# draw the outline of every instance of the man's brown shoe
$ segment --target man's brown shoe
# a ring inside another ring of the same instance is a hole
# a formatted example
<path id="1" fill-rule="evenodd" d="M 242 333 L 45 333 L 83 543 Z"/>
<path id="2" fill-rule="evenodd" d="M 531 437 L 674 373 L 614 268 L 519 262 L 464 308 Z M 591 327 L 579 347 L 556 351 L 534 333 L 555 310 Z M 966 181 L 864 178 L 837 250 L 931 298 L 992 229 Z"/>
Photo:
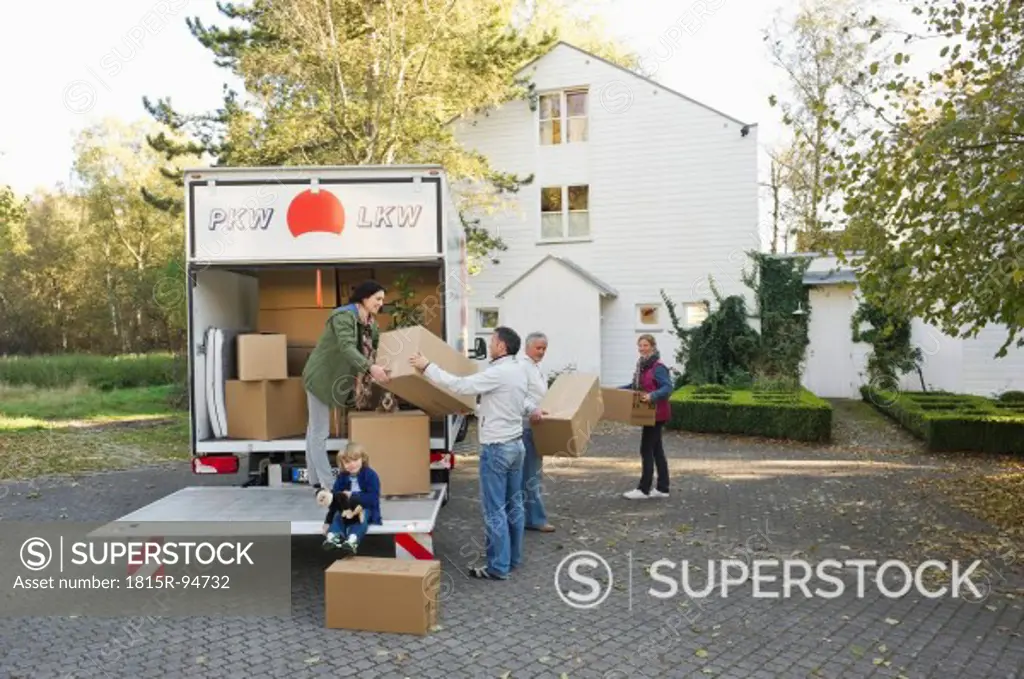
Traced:
<path id="1" fill-rule="evenodd" d="M 527 527 L 527 531 L 528 530 L 546 533 L 551 533 L 555 532 L 555 527 L 549 524 L 545 524 L 545 525 L 537 527 Z"/>

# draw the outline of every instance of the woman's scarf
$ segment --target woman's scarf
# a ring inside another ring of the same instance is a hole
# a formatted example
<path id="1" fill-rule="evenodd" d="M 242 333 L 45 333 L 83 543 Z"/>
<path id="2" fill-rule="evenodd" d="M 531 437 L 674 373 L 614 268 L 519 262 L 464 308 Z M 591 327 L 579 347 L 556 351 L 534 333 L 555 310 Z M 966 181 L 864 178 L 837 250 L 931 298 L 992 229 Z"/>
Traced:
<path id="1" fill-rule="evenodd" d="M 660 354 L 656 349 L 646 358 L 642 356 L 638 359 L 634 373 L 633 380 L 633 388 L 637 390 L 642 390 L 641 381 L 642 375 L 660 360 Z"/>
<path id="2" fill-rule="evenodd" d="M 355 409 L 361 411 L 395 412 L 398 408 L 394 395 L 374 383 L 368 373 L 364 372 L 357 375 L 355 379 L 355 392 L 354 399 Z M 376 351 L 373 346 L 372 335 L 374 322 L 371 318 L 364 325 L 357 316 L 357 325 L 359 329 L 361 354 L 373 365 L 376 361 Z"/>

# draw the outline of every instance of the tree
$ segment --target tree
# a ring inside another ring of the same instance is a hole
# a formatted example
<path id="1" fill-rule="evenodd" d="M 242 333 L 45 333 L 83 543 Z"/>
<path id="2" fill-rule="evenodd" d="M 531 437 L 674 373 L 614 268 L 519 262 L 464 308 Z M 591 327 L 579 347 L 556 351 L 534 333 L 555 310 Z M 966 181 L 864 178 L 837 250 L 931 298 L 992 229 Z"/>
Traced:
<path id="1" fill-rule="evenodd" d="M 916 0 L 913 12 L 924 20 L 924 33 L 904 32 L 907 45 L 935 50 L 942 66 L 922 76 L 911 73 L 908 55 L 901 51 L 893 56 L 894 75 L 882 75 L 882 64 L 872 63 L 865 77 L 871 86 L 873 115 L 867 125 L 846 128 L 843 152 L 835 154 L 829 180 L 846 193 L 841 215 L 848 234 L 862 244 L 864 253 L 847 257 L 839 250 L 840 259 L 861 268 L 860 283 L 864 296 L 890 313 L 920 318 L 953 336 L 973 336 L 989 323 L 1005 324 L 1008 335 L 996 355 L 1003 356 L 1016 337 L 1016 346 L 1024 346 L 1024 117 L 1024 5 L 1018 0 L 979 0 L 972 3 Z M 879 29 L 874 37 L 879 39 L 887 32 Z"/>
<path id="2" fill-rule="evenodd" d="M 578 37 L 590 36 L 590 48 L 604 47 L 604 56 L 622 60 L 623 52 L 582 25 L 572 10 L 579 4 L 546 0 L 530 4 L 524 11 L 519 0 L 393 0 L 385 3 L 352 0 L 255 0 L 250 4 L 219 4 L 220 13 L 242 25 L 224 29 L 189 19 L 188 26 L 197 39 L 217 56 L 216 62 L 243 82 L 248 101 L 228 90 L 222 109 L 202 116 L 178 114 L 167 100 L 143 103 L 160 122 L 191 139 L 182 145 L 156 135 L 150 143 L 169 159 L 184 153 L 202 153 L 222 165 L 363 165 L 405 163 L 441 163 L 460 188 L 460 207 L 492 205 L 533 179 L 496 172 L 482 155 L 462 149 L 448 123 L 457 117 L 490 109 L 512 99 L 532 96 L 530 85 L 515 75 L 527 62 L 551 49 L 563 29 Z M 470 253 L 479 256 L 504 245 L 481 225 L 466 221 Z M 180 199 L 156 188 L 147 194 L 152 202 L 167 209 L 180 209 Z M 181 178 L 171 171 L 175 192 Z"/>
<path id="3" fill-rule="evenodd" d="M 791 233 L 796 236 L 796 251 L 812 251 L 825 248 L 834 235 L 828 231 L 827 208 L 835 197 L 835 190 L 827 181 L 827 162 L 842 140 L 838 130 L 861 111 L 863 98 L 858 75 L 866 64 L 869 42 L 868 35 L 852 29 L 850 17 L 860 3 L 855 0 L 804 0 L 790 19 L 777 18 L 764 35 L 772 62 L 787 75 L 787 92 L 769 97 L 769 104 L 779 107 L 789 136 L 773 154 L 773 193 L 784 206 L 776 205 L 774 230 L 780 230 L 780 222 L 785 221 L 784 234 L 787 252 Z"/>

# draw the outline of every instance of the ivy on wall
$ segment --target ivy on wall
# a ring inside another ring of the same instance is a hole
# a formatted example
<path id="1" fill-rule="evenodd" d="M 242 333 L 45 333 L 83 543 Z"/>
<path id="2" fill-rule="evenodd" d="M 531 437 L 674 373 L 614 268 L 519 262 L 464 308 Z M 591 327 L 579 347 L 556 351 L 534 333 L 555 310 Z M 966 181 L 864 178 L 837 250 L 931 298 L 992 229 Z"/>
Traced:
<path id="1" fill-rule="evenodd" d="M 921 366 L 923 356 L 920 348 L 911 346 L 912 328 L 910 318 L 893 313 L 888 313 L 879 305 L 864 300 L 851 318 L 852 338 L 854 342 L 864 342 L 870 344 L 872 349 L 867 359 L 867 368 L 869 383 L 875 389 L 891 391 L 898 391 L 899 379 L 902 375 L 915 370 L 921 381 L 922 391 L 926 391 Z M 866 322 L 870 327 L 862 328 Z"/>
<path id="2" fill-rule="evenodd" d="M 753 313 L 761 322 L 760 334 L 751 327 L 745 298 L 740 295 L 722 297 L 710 276 L 710 286 L 716 302 L 715 309 L 699 327 L 685 328 L 665 290 L 661 293 L 673 326 L 672 334 L 679 340 L 675 363 L 683 367 L 681 372 L 677 369 L 676 387 L 686 384 L 720 384 L 736 388 L 747 388 L 758 382 L 769 382 L 797 389 L 808 342 L 809 299 L 803 276 L 810 263 L 809 258 L 779 258 L 766 253 L 748 252 L 753 264 L 753 272 L 743 274 L 743 281 L 754 293 L 756 308 Z"/>

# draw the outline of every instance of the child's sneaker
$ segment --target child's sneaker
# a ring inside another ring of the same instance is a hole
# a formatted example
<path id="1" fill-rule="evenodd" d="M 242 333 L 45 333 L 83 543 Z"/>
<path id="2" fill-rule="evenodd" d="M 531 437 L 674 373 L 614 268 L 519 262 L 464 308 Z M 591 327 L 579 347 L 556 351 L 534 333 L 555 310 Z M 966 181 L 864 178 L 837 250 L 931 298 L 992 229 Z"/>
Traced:
<path id="1" fill-rule="evenodd" d="M 335 533 L 328 533 L 325 538 L 324 542 L 322 544 L 322 548 L 326 551 L 342 548 L 342 543 L 339 535 Z"/>
<path id="2" fill-rule="evenodd" d="M 634 489 L 623 493 L 623 497 L 627 499 L 633 500 L 644 499 L 649 499 L 651 496 L 642 492 L 638 489 Z"/>

